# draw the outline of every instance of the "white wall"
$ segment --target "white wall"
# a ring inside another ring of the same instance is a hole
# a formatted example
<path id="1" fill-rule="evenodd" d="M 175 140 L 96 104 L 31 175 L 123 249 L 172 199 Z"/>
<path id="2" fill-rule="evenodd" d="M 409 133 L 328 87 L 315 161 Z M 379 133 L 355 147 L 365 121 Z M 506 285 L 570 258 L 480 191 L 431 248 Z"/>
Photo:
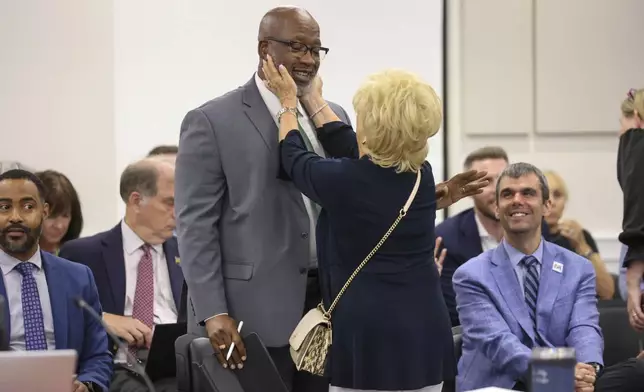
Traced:
<path id="1" fill-rule="evenodd" d="M 644 2 L 639 0 L 450 0 L 448 11 L 448 97 L 449 170 L 453 173 L 460 169 L 464 158 L 471 150 L 486 145 L 499 145 L 507 149 L 512 161 L 525 161 L 533 163 L 544 169 L 554 169 L 563 176 L 569 187 L 570 199 L 566 212 L 567 217 L 576 219 L 593 234 L 611 270 L 616 271 L 620 245 L 616 238 L 621 230 L 622 208 L 622 194 L 616 180 L 616 156 L 619 107 L 630 87 L 642 87 L 644 81 L 640 65 L 644 62 L 644 53 L 635 43 L 644 33 L 640 18 L 644 11 Z M 471 205 L 463 201 L 449 212 L 454 213 Z"/>
<path id="2" fill-rule="evenodd" d="M 87 232 L 96 232 L 115 222 L 118 207 L 112 197 L 117 186 L 114 170 L 115 164 L 113 70 L 113 39 L 112 6 L 106 1 L 29 0 L 25 1 L 3 1 L 0 16 L 0 160 L 18 160 L 37 170 L 52 168 L 67 174 L 78 189 L 82 198 Z"/>
<path id="3" fill-rule="evenodd" d="M 156 144 L 177 144 L 181 120 L 187 111 L 250 80 L 257 65 L 257 31 L 259 22 L 265 11 L 280 4 L 265 0 L 222 2 L 207 0 L 148 0 L 130 1 L 30 0 L 4 2 L 0 16 L 0 107 L 1 131 L 0 160 L 17 159 L 37 169 L 52 168 L 68 174 L 79 191 L 86 218 L 85 235 L 114 226 L 124 210 L 118 194 L 118 179 L 125 165 L 142 157 Z M 367 74 L 388 67 L 402 67 L 419 73 L 442 94 L 442 0 L 399 0 L 394 7 L 366 7 L 361 3 L 333 0 L 321 3 L 311 0 L 305 0 L 297 4 L 310 10 L 321 25 L 323 43 L 332 49 L 321 68 L 327 98 L 340 103 L 354 119 L 351 101 L 353 93 Z M 442 131 L 430 141 L 430 157 L 438 182 L 443 178 Z"/>

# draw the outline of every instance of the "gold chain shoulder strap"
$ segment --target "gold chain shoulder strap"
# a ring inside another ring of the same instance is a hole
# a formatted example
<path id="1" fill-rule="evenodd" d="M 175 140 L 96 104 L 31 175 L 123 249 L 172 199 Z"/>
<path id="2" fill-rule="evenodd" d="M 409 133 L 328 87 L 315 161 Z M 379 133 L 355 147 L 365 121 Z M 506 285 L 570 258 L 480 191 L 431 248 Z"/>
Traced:
<path id="1" fill-rule="evenodd" d="M 419 169 L 417 173 L 417 178 L 411 193 L 406 203 L 400 211 L 398 216 L 394 222 L 378 243 L 353 272 L 335 298 L 328 310 L 324 311 L 323 306 L 322 308 L 324 315 L 327 319 L 330 319 L 331 313 L 333 311 L 341 297 L 359 272 L 367 263 L 384 243 L 399 223 L 406 215 L 416 195 L 419 188 L 421 177 L 421 169 Z"/>

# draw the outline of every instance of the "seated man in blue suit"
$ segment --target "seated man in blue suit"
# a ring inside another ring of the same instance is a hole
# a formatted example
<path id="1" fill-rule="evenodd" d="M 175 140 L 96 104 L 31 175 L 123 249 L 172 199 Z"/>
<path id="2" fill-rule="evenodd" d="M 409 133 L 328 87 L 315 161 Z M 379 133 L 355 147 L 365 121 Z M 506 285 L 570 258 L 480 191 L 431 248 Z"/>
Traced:
<path id="1" fill-rule="evenodd" d="M 542 236 L 542 221 L 550 206 L 548 185 L 540 170 L 528 163 L 516 163 L 507 167 L 499 177 L 496 187 L 497 215 L 504 230 L 504 237 L 500 245 L 470 260 L 456 270 L 453 280 L 458 310 L 463 331 L 463 352 L 458 364 L 457 391 L 465 391 L 492 386 L 524 390 L 532 347 L 571 347 L 575 349 L 578 363 L 575 368 L 576 392 L 631 390 L 625 388 L 644 384 L 636 366 L 631 362 L 603 369 L 603 339 L 599 325 L 594 270 L 589 260 L 557 245 L 545 241 Z"/>
<path id="2" fill-rule="evenodd" d="M 7 304 L 5 317 L 9 340 L 9 347 L 14 350 L 75 349 L 78 354 L 76 377 L 70 390 L 77 392 L 107 391 L 112 373 L 112 358 L 108 350 L 108 337 L 100 322 L 73 304 L 80 297 L 100 314 L 101 308 L 93 276 L 89 268 L 41 251 L 38 245 L 43 222 L 48 212 L 48 206 L 43 199 L 44 186 L 33 173 L 15 168 L 0 175 L 0 268 L 2 275 L 0 282 L 0 295 L 6 298 Z M 35 292 L 39 300 L 34 302 L 27 302 Z M 30 324 L 25 323 L 24 319 L 30 319 Z"/>
<path id="3" fill-rule="evenodd" d="M 163 159 L 148 158 L 128 166 L 122 174 L 120 181 L 120 194 L 126 206 L 125 218 L 112 229 L 92 236 L 68 242 L 61 249 L 59 255 L 90 267 L 94 274 L 103 308 L 103 318 L 110 328 L 133 348 L 140 349 L 149 348 L 154 325 L 174 323 L 185 320 L 185 307 L 182 303 L 183 274 L 180 267 L 177 242 L 172 233 L 175 227 L 174 204 L 174 165 Z M 117 368 L 111 387 L 113 391 L 126 391 L 147 390 L 140 378 L 124 368 Z M 157 391 L 172 390 L 173 378 L 156 383 Z"/>

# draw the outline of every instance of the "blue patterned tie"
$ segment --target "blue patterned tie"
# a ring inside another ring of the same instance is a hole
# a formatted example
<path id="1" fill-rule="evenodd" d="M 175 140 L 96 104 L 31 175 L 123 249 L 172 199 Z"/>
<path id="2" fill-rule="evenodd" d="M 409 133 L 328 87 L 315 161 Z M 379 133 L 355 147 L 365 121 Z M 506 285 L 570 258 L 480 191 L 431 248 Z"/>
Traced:
<path id="1" fill-rule="evenodd" d="M 24 328 L 24 335 L 26 350 L 47 350 L 47 344 L 44 326 L 44 320 L 37 284 L 33 274 L 33 271 L 36 266 L 29 262 L 21 262 L 14 268 L 22 275 L 21 294 Z"/>
<path id="2" fill-rule="evenodd" d="M 541 340 L 538 335 L 536 320 L 536 316 L 539 282 L 539 275 L 538 271 L 539 265 L 538 260 L 532 256 L 527 256 L 522 259 L 522 261 L 525 267 L 524 290 L 525 300 L 528 306 L 528 311 L 533 325 L 537 344 L 541 345 Z"/>

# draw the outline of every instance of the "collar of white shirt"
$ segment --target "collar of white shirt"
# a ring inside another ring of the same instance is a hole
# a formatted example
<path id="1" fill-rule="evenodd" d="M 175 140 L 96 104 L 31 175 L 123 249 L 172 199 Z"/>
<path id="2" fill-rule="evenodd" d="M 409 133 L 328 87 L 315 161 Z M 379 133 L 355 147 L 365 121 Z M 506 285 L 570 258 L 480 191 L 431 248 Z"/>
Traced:
<path id="1" fill-rule="evenodd" d="M 122 234 L 123 240 L 123 246 L 125 251 L 128 255 L 132 255 L 136 251 L 142 247 L 145 243 L 129 226 L 123 219 L 121 225 Z M 160 254 L 163 250 L 161 243 L 156 245 L 151 245 L 152 249 L 156 252 Z"/>
<path id="2" fill-rule="evenodd" d="M 474 215 L 477 228 L 479 235 L 481 239 L 491 239 L 495 241 L 496 241 L 489 233 L 483 225 L 475 211 Z"/>
<path id="3" fill-rule="evenodd" d="M 17 264 L 21 263 L 22 261 L 15 258 L 0 250 L 0 269 L 3 275 L 7 275 L 15 268 Z M 27 261 L 37 266 L 38 270 L 42 268 L 42 264 L 40 248 L 38 248 L 34 255 L 29 259 Z"/>
<path id="4" fill-rule="evenodd" d="M 269 90 L 265 85 L 262 79 L 261 79 L 256 72 L 254 76 L 256 84 L 261 96 L 273 118 L 276 124 L 279 124 L 278 114 L 282 107 L 278 97 Z M 301 104 L 298 99 L 297 108 L 299 113 L 302 118 L 302 121 L 309 121 L 308 116 L 306 112 L 303 108 Z"/>

